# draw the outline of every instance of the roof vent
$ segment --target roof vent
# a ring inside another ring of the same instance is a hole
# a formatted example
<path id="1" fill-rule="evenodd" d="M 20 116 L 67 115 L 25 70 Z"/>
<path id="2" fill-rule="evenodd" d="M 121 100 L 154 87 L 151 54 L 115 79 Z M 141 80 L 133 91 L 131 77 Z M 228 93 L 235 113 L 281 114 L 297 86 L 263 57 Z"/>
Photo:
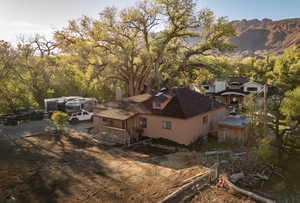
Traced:
<path id="1" fill-rule="evenodd" d="M 158 97 L 164 94 L 163 92 L 160 92 L 155 95 L 157 97 Z"/>
<path id="2" fill-rule="evenodd" d="M 159 91 L 161 92 L 165 92 L 168 91 L 168 88 L 163 88 Z"/>

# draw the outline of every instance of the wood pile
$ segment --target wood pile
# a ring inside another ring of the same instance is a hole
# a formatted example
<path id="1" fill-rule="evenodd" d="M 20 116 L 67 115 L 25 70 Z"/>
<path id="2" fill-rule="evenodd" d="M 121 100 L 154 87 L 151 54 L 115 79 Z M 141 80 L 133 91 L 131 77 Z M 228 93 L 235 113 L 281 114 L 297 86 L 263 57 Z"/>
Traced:
<path id="1" fill-rule="evenodd" d="M 210 165 L 213 162 L 218 162 L 219 160 L 220 166 L 220 174 L 224 174 L 229 177 L 229 181 L 234 184 L 238 187 L 246 189 L 245 191 L 254 191 L 261 195 L 267 196 L 259 191 L 264 187 L 265 182 L 269 180 L 274 176 L 279 176 L 284 179 L 286 178 L 282 175 L 283 171 L 280 168 L 270 164 L 266 164 L 260 163 L 254 160 L 249 157 L 248 153 L 244 152 L 239 153 L 231 153 L 229 157 L 226 157 L 222 155 L 217 157 L 207 156 L 206 164 Z M 218 154 L 217 152 L 213 154 Z"/>
<path id="2" fill-rule="evenodd" d="M 254 193 L 241 188 L 235 185 L 229 180 L 226 177 L 222 179 L 224 180 L 224 181 L 229 188 L 234 190 L 238 192 L 251 198 L 261 202 L 268 203 L 275 203 L 276 201 L 269 199 Z"/>

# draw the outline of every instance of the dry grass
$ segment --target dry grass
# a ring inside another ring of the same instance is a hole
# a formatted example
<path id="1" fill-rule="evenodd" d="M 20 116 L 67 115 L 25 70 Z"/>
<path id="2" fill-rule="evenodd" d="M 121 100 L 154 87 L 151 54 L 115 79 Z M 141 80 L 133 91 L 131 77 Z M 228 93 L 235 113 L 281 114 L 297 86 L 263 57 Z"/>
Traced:
<path id="1" fill-rule="evenodd" d="M 238 197 L 223 190 L 215 187 L 210 187 L 206 189 L 197 194 L 191 201 L 191 203 L 254 203 L 255 201 L 247 199 L 246 197 Z"/>

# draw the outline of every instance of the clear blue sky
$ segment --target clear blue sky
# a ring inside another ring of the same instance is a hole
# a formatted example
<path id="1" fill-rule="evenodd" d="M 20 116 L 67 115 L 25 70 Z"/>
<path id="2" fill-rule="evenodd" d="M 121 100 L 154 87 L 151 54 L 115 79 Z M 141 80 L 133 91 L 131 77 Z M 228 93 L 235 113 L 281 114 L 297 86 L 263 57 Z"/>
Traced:
<path id="1" fill-rule="evenodd" d="M 35 33 L 39 33 L 43 35 L 50 36 L 54 30 L 59 29 L 67 24 L 68 20 L 73 19 L 77 19 L 83 15 L 96 16 L 104 7 L 113 6 L 120 8 L 132 6 L 139 0 L 0 0 L 0 39 L 6 40 L 12 42 L 16 40 L 16 37 L 22 34 L 29 36 Z M 291 18 L 300 17 L 300 0 L 217 0 L 198 0 L 198 5 L 202 8 L 206 7 L 212 9 L 217 16 L 228 16 L 230 20 L 243 19 L 251 19 L 256 18 L 260 19 L 265 18 L 270 18 L 276 20 L 286 18 Z"/>

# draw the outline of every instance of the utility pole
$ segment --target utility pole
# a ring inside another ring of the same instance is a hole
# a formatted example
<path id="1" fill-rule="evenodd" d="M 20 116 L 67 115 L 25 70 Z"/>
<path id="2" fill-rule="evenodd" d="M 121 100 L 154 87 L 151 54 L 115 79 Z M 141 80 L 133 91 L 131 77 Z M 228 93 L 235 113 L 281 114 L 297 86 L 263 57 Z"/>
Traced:
<path id="1" fill-rule="evenodd" d="M 265 83 L 264 88 L 264 119 L 263 124 L 264 122 L 263 126 L 264 132 L 264 136 L 266 136 L 267 130 L 267 97 L 268 91 L 268 87 Z"/>

